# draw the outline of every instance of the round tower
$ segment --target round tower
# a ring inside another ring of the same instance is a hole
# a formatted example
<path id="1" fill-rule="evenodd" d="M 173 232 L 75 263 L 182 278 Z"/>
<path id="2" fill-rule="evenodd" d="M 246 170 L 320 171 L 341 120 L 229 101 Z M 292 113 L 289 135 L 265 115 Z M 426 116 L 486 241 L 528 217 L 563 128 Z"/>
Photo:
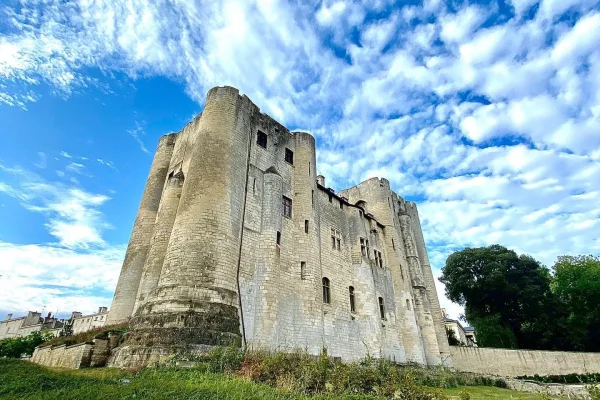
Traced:
<path id="1" fill-rule="evenodd" d="M 143 194 L 142 199 L 134 225 L 119 278 L 111 308 L 107 320 L 107 325 L 126 321 L 132 314 L 135 303 L 143 268 L 150 245 L 157 213 L 174 146 L 176 141 L 176 134 L 170 134 L 160 138 Z"/>
<path id="2" fill-rule="evenodd" d="M 133 313 L 143 304 L 151 291 L 157 286 L 160 276 L 165 257 L 167 247 L 173 226 L 176 217 L 184 181 L 184 172 L 180 170 L 175 173 L 173 170 L 169 175 L 160 204 L 152 237 L 149 250 L 146 258 L 138 291 L 137 298 Z"/>
<path id="3" fill-rule="evenodd" d="M 181 198 L 165 254 L 164 262 L 156 288 L 151 291 L 145 303 L 140 306 L 132 320 L 132 330 L 127 336 L 125 344 L 111 362 L 114 366 L 140 365 L 162 354 L 171 354 L 182 349 L 204 351 L 214 345 L 240 345 L 241 340 L 238 310 L 237 269 L 243 217 L 244 193 L 248 173 L 249 153 L 253 116 L 257 110 L 247 97 L 240 97 L 237 89 L 229 87 L 217 87 L 209 91 L 203 112 L 189 136 L 188 150 L 183 163 L 187 170 L 181 193 Z"/>

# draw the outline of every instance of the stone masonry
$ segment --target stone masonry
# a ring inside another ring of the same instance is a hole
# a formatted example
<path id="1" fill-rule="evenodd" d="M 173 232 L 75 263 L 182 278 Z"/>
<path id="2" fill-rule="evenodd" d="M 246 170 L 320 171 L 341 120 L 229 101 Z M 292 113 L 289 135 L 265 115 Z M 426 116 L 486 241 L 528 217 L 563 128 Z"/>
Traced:
<path id="1" fill-rule="evenodd" d="M 329 354 L 348 362 L 370 356 L 428 365 L 451 364 L 448 345 L 416 205 L 403 199 L 390 189 L 389 180 L 374 178 L 337 193 L 325 185 L 325 177 L 317 176 L 315 138 L 308 133 L 292 132 L 264 113 L 248 98 L 233 87 L 215 87 L 208 92 L 204 111 L 179 132 L 162 137 L 152 164 L 108 318 L 108 324 L 130 320 L 131 329 L 108 363 L 118 367 L 136 366 L 179 351 L 201 351 L 216 345 L 245 345 L 251 348 L 288 351 L 301 348 L 314 355 L 326 348 Z"/>

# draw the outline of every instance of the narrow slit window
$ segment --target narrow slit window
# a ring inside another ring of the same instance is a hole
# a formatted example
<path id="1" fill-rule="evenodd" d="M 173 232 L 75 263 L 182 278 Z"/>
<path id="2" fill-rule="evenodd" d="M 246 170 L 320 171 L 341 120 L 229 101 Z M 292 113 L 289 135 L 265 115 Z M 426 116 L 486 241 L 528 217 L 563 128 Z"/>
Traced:
<path id="1" fill-rule="evenodd" d="M 377 250 L 374 250 L 374 254 L 375 262 L 376 265 L 379 265 L 379 255 Z"/>
<path id="2" fill-rule="evenodd" d="M 323 276 L 322 280 L 323 296 L 323 302 L 326 304 L 330 304 L 331 300 L 330 291 L 330 282 L 328 278 Z"/>
<path id="3" fill-rule="evenodd" d="M 260 147 L 267 148 L 267 135 L 263 132 L 259 130 L 257 134 L 257 143 Z"/>
<path id="4" fill-rule="evenodd" d="M 308 174 L 310 177 L 311 173 L 311 164 L 309 161 L 308 166 Z"/>
<path id="5" fill-rule="evenodd" d="M 363 257 L 367 255 L 366 250 L 367 247 L 366 240 L 365 238 L 360 238 L 361 253 Z"/>
<path id="6" fill-rule="evenodd" d="M 395 244 L 393 238 L 392 239 L 392 244 L 394 251 L 396 249 Z"/>
<path id="7" fill-rule="evenodd" d="M 379 306 L 380 314 L 382 320 L 385 320 L 385 312 L 384 301 L 382 297 L 380 297 L 378 298 L 379 302 Z"/>
<path id="8" fill-rule="evenodd" d="M 255 192 L 256 186 L 256 178 L 253 178 L 253 194 L 257 193 Z"/>
<path id="9" fill-rule="evenodd" d="M 293 151 L 287 148 L 285 150 L 285 161 L 291 164 L 292 166 L 294 163 L 293 156 Z"/>
<path id="10" fill-rule="evenodd" d="M 306 234 L 307 233 L 309 232 L 309 220 L 305 220 L 304 229 Z"/>
<path id="11" fill-rule="evenodd" d="M 276 244 L 279 245 L 281 244 L 281 232 L 279 231 L 277 231 L 276 240 Z"/>
<path id="12" fill-rule="evenodd" d="M 283 197 L 283 215 L 286 217 L 292 217 L 292 200 L 284 196 Z"/>
<path id="13" fill-rule="evenodd" d="M 329 201 L 331 204 L 332 200 L 332 195 L 330 192 L 329 197 Z"/>
<path id="14" fill-rule="evenodd" d="M 344 201 L 340 200 L 340 209 L 343 209 L 343 202 Z"/>
<path id="15" fill-rule="evenodd" d="M 314 208 L 314 190 L 312 190 L 311 195 L 311 199 L 312 205 Z"/>
<path id="16" fill-rule="evenodd" d="M 409 311 L 411 309 L 410 302 L 410 300 L 408 299 L 406 299 L 406 307 Z"/>
<path id="17" fill-rule="evenodd" d="M 354 288 L 355 287 L 351 286 L 349 288 L 350 310 L 353 314 L 356 310 L 355 303 L 355 295 Z"/>
<path id="18" fill-rule="evenodd" d="M 306 262 L 302 261 L 300 264 L 300 276 L 302 280 L 305 280 L 306 278 Z"/>

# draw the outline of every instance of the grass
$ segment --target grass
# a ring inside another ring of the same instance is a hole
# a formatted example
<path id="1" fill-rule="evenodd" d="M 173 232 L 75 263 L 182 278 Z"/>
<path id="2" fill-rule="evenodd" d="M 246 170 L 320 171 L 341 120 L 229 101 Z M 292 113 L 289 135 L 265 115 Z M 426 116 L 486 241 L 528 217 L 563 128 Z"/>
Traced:
<path id="1" fill-rule="evenodd" d="M 184 400 L 201 399 L 252 399 L 269 400 L 274 399 L 299 400 L 304 399 L 319 400 L 383 399 L 383 397 L 360 395 L 305 395 L 271 387 L 266 384 L 252 382 L 243 378 L 221 373 L 210 373 L 203 369 L 149 368 L 133 373 L 127 371 L 109 368 L 70 370 L 43 367 L 20 360 L 0 359 L 0 398 L 7 400 L 25 399 L 32 400 L 71 400 L 155 399 Z M 544 399 L 540 396 L 491 387 L 474 387 L 436 390 L 452 399 L 461 399 L 461 393 L 468 392 L 472 400 L 483 399 Z M 419 394 L 415 399 L 422 399 Z M 122 381 L 129 380 L 129 384 Z"/>
<path id="2" fill-rule="evenodd" d="M 64 344 L 68 346 L 81 343 L 90 342 L 96 337 L 107 338 L 109 332 L 125 333 L 128 329 L 128 323 L 120 324 L 109 325 L 93 329 L 70 336 L 57 337 L 47 341 L 40 345 L 41 347 L 52 346 L 58 346 Z"/>
<path id="3" fill-rule="evenodd" d="M 552 399 L 554 398 L 548 396 L 544 397 L 540 395 L 531 393 L 521 392 L 492 387 L 466 387 L 462 388 L 444 389 L 443 393 L 453 400 L 456 399 L 461 399 L 461 394 L 465 392 L 469 394 L 471 400 L 503 399 L 520 400 L 529 400 Z"/>

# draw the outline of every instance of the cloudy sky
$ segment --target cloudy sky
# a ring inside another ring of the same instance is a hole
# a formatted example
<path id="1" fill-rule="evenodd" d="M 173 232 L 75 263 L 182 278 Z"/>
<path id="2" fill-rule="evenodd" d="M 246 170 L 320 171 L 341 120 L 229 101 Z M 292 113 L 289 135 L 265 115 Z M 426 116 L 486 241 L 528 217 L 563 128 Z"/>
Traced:
<path id="1" fill-rule="evenodd" d="M 110 302 L 153 152 L 160 135 L 179 130 L 202 109 L 206 91 L 216 85 L 233 85 L 289 128 L 310 131 L 317 137 L 319 171 L 337 191 L 373 176 L 387 177 L 400 195 L 418 202 L 428 248 L 437 275 L 449 252 L 466 247 L 498 243 L 533 256 L 549 266 L 561 254 L 600 253 L 600 3 L 596 0 L 525 0 L 401 2 L 378 0 L 366 2 L 249 0 L 214 1 L 174 0 L 152 2 L 131 0 L 1 0 L 0 11 L 0 313 L 33 311 L 89 312 Z M 455 318 L 460 310 L 442 297 L 442 302 Z"/>

